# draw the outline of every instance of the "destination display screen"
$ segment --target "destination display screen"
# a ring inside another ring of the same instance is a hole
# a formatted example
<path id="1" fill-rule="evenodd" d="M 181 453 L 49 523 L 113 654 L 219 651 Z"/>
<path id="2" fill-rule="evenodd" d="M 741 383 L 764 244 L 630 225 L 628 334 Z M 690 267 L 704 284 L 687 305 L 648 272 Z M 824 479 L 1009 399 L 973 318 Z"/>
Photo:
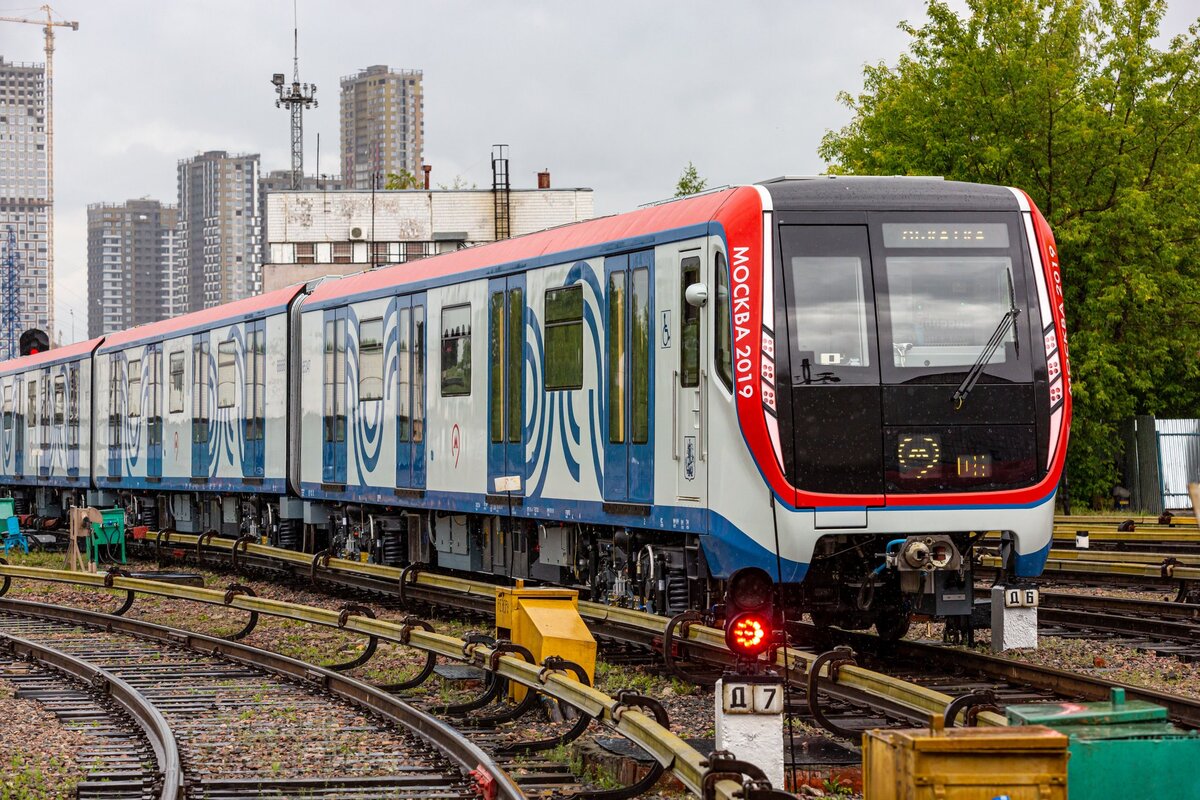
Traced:
<path id="1" fill-rule="evenodd" d="M 906 222 L 902 223 L 885 223 L 882 225 L 885 248 L 919 248 L 923 249 L 940 248 L 1009 248 L 1008 224 L 1002 223 L 976 223 Z"/>

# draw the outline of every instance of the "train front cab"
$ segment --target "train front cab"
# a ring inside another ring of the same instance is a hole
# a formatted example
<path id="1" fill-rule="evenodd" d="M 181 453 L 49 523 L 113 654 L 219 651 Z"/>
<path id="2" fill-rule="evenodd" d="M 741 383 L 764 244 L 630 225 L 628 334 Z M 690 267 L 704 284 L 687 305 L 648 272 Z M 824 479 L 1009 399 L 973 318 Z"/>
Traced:
<path id="1" fill-rule="evenodd" d="M 1002 530 L 1010 574 L 1039 575 L 1050 542 L 1055 491 L 1061 471 L 1069 409 L 1060 333 L 1051 303 L 1055 277 L 1042 262 L 1054 245 L 1045 224 L 1025 196 L 1007 188 L 926 180 L 836 181 L 767 184 L 774 198 L 779 439 L 784 472 L 795 493 L 794 513 L 782 515 L 792 536 L 814 543 L 803 583 L 789 587 L 793 602 L 819 620 L 858 628 L 875 624 L 882 633 L 899 634 L 911 609 L 940 616 L 970 614 L 973 603 L 972 551 L 987 530 Z"/>

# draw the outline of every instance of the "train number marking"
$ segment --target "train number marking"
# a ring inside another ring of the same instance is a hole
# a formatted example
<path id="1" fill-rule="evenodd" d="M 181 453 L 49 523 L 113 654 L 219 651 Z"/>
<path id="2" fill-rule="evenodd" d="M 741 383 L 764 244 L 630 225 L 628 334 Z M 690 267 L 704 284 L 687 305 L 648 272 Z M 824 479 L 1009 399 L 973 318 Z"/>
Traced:
<path id="1" fill-rule="evenodd" d="M 460 429 L 457 423 L 452 426 L 451 437 L 451 450 L 454 460 L 454 469 L 458 468 L 459 459 L 461 448 L 460 435 Z"/>

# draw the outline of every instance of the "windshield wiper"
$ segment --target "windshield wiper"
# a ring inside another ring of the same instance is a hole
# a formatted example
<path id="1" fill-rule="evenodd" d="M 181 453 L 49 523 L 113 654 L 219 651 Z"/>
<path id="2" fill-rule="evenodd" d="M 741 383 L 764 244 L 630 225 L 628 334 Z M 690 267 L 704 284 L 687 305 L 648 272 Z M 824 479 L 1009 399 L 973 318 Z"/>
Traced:
<path id="1" fill-rule="evenodd" d="M 1003 316 L 976 361 L 953 394 L 952 399 L 956 409 L 960 409 L 968 395 L 974 387 L 982 374 L 983 370 L 1008 333 L 1010 329 L 1014 327 L 1016 319 L 1020 311 L 1014 304 Z"/>

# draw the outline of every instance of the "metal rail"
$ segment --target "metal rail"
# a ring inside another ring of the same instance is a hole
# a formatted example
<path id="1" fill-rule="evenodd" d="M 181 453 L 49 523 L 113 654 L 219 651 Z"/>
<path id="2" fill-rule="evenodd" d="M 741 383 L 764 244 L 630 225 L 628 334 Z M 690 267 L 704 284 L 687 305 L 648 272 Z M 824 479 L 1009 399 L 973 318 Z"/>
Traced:
<path id="1" fill-rule="evenodd" d="M 706 789 L 707 759 L 646 713 L 581 682 L 564 672 L 547 670 L 483 644 L 469 644 L 459 638 L 393 622 L 248 595 L 111 575 L 95 575 L 58 570 L 1 564 L 0 576 L 119 590 L 187 600 L 320 625 L 417 648 L 435 655 L 493 670 L 495 674 L 563 701 L 630 739 L 698 796 L 732 800 L 744 789 L 737 781 L 720 779 Z M 357 684 L 356 692 L 373 692 L 385 701 L 394 698 L 338 673 L 297 662 L 275 654 L 268 654 L 274 659 L 293 662 L 301 680 L 318 671 L 329 688 L 343 682 Z M 228 657 L 246 645 L 195 633 L 175 632 L 177 643 L 200 642 Z M 58 610 L 69 619 L 76 614 L 89 615 L 113 622 L 115 630 L 124 625 L 150 625 L 119 617 L 63 608 Z M 0 608 L 4 608 L 27 602 L 0 598 Z M 463 590 L 468 582 L 451 578 L 447 584 Z M 345 561 L 345 565 L 370 567 L 374 572 L 388 568 Z M 434 581 L 434 575 L 419 576 L 427 587 Z M 475 584 L 473 594 L 481 593 L 483 584 Z M 342 560 L 330 559 L 331 566 Z"/>
<path id="2" fill-rule="evenodd" d="M 439 604 L 447 604 L 447 594 L 452 594 L 453 605 L 485 613 L 495 612 L 495 585 L 447 575 L 334 558 L 321 558 L 260 544 L 246 543 L 239 545 L 232 539 L 208 538 L 199 544 L 200 536 L 170 533 L 155 544 L 156 549 L 178 547 L 183 554 L 191 547 L 202 557 L 204 551 L 236 551 L 238 560 L 296 574 L 308 574 L 315 580 L 389 593 Z M 895 708 L 908 717 L 928 719 L 929 715 L 941 715 L 955 698 L 878 672 L 854 666 L 842 666 L 833 677 L 827 667 L 822 667 L 823 686 L 837 685 L 838 689 L 869 698 L 884 708 Z M 579 601 L 579 611 L 597 635 L 662 651 L 667 619 L 660 616 L 612 605 Z M 734 663 L 724 642 L 724 631 L 693 623 L 678 640 L 693 652 L 703 653 L 706 659 L 719 664 Z M 789 646 L 786 660 L 780 651 L 774 666 L 804 677 L 819 655 Z M 1001 715 L 980 714 L 980 724 L 1006 725 Z"/>
<path id="3" fill-rule="evenodd" d="M 509 775 L 496 764 L 489 755 L 451 726 L 389 694 L 360 681 L 328 669 L 226 639 L 175 629 L 149 622 L 86 610 L 1 597 L 0 610 L 26 616 L 66 623 L 89 625 L 211 655 L 270 672 L 298 683 L 317 685 L 321 690 L 366 709 L 414 733 L 449 758 L 464 774 L 486 772 L 492 779 L 497 797 L 506 800 L 524 800 L 524 795 Z M 174 785 L 182 788 L 178 751 L 166 720 L 143 697 L 118 678 L 96 667 L 63 654 L 59 654 L 78 663 L 83 671 L 78 677 L 95 682 L 98 673 L 115 689 L 131 693 L 145 705 L 169 740 L 170 746 L 160 763 L 168 764 L 176 772 Z M 53 653 L 50 648 L 0 632 L 0 636 L 11 639 L 20 648 L 29 647 Z M 173 799 L 182 794 L 162 795 Z"/>
<path id="4" fill-rule="evenodd" d="M 110 671 L 44 644 L 0 632 L 0 639 L 15 656 L 27 658 L 74 677 L 109 696 L 134 719 L 146 735 L 158 766 L 159 796 L 160 800 L 180 800 L 184 795 L 184 775 L 176 739 L 167 721 L 145 696 Z M 7 604 L 21 601 L 1 600 Z"/>
<path id="5" fill-rule="evenodd" d="M 1108 697 L 1110 688 L 1121 684 L 1013 661 L 1009 659 L 937 647 L 905 642 L 914 659 L 975 669 L 984 674 L 1071 696 L 1102 700 Z M 944 714 L 954 697 L 850 663 L 834 667 L 823 663 L 819 665 L 821 686 L 864 696 L 882 708 L 891 708 L 915 717 Z M 580 600 L 579 611 L 598 635 L 662 650 L 668 620 L 658 615 Z M 494 609 L 494 586 L 453 576 L 422 572 L 405 579 L 403 593 L 445 604 L 447 591 L 454 593 L 454 604 L 485 611 Z M 323 560 L 320 579 L 368 588 L 400 587 L 402 569 L 338 559 Z M 702 654 L 705 660 L 720 664 L 731 662 L 722 630 L 693 623 L 678 640 L 691 651 Z M 1192 727 L 1200 727 L 1200 702 L 1126 684 L 1127 695 L 1166 705 L 1173 717 Z M 1166 564 L 1111 564 L 1112 571 L 1154 577 L 1163 582 L 1200 580 L 1200 568 L 1173 563 Z M 791 647 L 775 656 L 775 664 L 801 683 L 819 659 L 818 654 Z M 312 561 L 308 556 L 252 543 L 246 550 L 266 563 Z M 1087 562 L 1069 558 L 1049 560 L 1048 570 L 1062 565 L 1081 573 L 1096 563 L 1108 566 L 1110 562 Z M 979 725 L 1006 725 L 1003 715 L 985 710 L 976 716 Z M 233 544 L 228 540 L 212 540 L 204 544 L 224 549 Z M 873 647 L 874 637 L 855 638 L 863 647 Z"/>

